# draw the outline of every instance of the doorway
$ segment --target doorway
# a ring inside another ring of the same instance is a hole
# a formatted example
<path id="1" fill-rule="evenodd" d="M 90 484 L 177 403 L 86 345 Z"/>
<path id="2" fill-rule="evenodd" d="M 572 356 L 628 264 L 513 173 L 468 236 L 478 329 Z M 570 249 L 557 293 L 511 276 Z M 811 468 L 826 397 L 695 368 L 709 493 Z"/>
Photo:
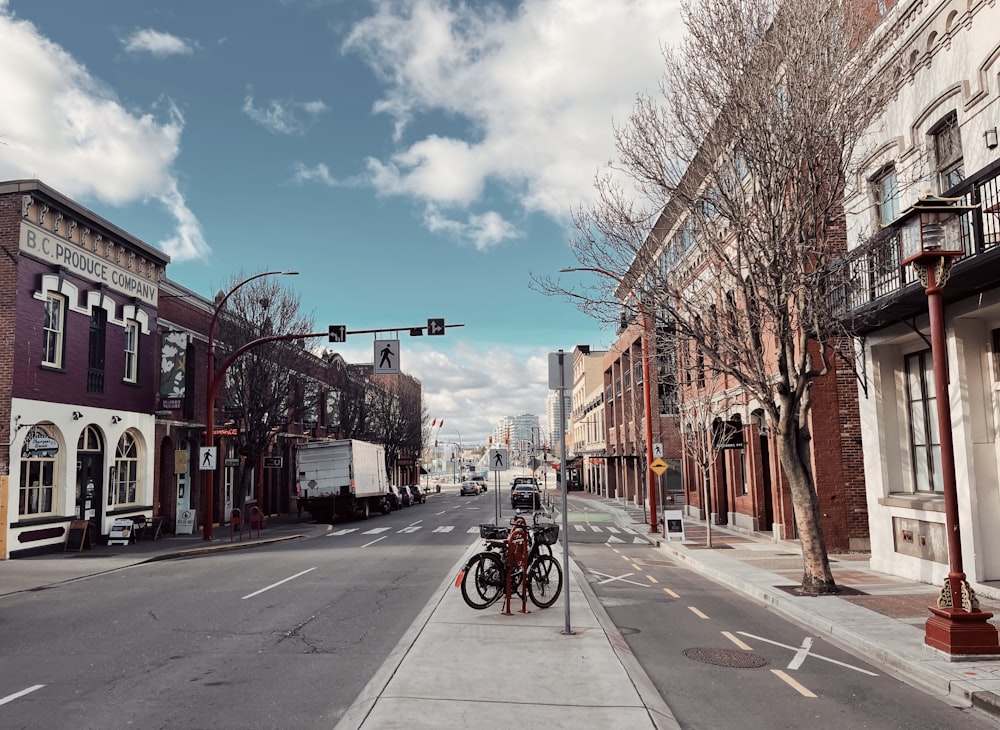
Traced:
<path id="1" fill-rule="evenodd" d="M 77 447 L 77 517 L 89 521 L 92 545 L 101 532 L 100 526 L 104 511 L 102 507 L 105 490 L 103 467 L 104 463 L 104 443 L 100 432 L 93 426 L 87 426 L 81 434 Z"/>

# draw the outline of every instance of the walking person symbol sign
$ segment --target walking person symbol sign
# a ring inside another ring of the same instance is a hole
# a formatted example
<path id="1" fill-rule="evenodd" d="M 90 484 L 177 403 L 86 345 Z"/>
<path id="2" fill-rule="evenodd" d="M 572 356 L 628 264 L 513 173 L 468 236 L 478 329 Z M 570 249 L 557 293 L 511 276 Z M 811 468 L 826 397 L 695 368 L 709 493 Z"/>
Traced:
<path id="1" fill-rule="evenodd" d="M 400 371 L 399 365 L 400 345 L 398 338 L 393 340 L 375 340 L 374 345 L 374 374 L 389 374 L 398 375 Z"/>

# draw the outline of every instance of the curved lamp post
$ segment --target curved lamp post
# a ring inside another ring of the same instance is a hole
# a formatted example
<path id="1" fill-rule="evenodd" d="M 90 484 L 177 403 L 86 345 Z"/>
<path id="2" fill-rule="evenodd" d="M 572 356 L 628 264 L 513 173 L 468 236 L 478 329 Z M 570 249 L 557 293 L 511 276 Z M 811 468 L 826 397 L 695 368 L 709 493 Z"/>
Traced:
<path id="1" fill-rule="evenodd" d="M 231 356 L 217 374 L 215 370 L 215 331 L 219 316 L 227 300 L 239 289 L 250 282 L 266 276 L 277 275 L 298 275 L 297 271 L 284 270 L 263 272 L 251 276 L 241 281 L 231 288 L 216 304 L 210 324 L 208 333 L 207 382 L 209 389 L 206 407 L 206 419 L 205 446 L 211 448 L 214 444 L 215 398 L 222 375 L 235 358 Z M 214 470 L 207 470 L 205 474 L 203 499 L 204 503 L 203 532 L 203 539 L 207 541 L 212 539 L 214 516 Z M 267 341 L 274 341 L 274 336 L 253 341 L 250 345 L 262 344 Z M 236 352 L 241 354 L 250 348 L 246 344 Z"/>
<path id="2" fill-rule="evenodd" d="M 658 521 L 656 491 L 656 479 L 655 474 L 651 466 L 654 460 L 653 452 L 652 419 L 648 341 L 648 323 L 645 311 L 640 297 L 633 291 L 641 321 L 641 333 L 640 338 L 643 372 L 643 390 L 645 417 L 646 463 L 646 471 L 648 484 L 649 518 L 650 533 L 658 532 Z M 594 267 L 570 267 L 559 269 L 561 273 L 588 271 L 605 276 L 615 281 L 620 285 L 625 285 L 621 277 L 606 270 Z M 563 475 L 565 489 L 567 476 Z"/>
<path id="3" fill-rule="evenodd" d="M 963 567 L 950 402 L 948 388 L 946 344 L 942 290 L 949 277 L 954 260 L 964 254 L 961 235 L 961 216 L 978 206 L 957 205 L 958 200 L 929 195 L 921 198 L 891 225 L 898 231 L 900 266 L 912 264 L 927 297 L 935 393 L 940 443 L 942 480 L 949 556 L 949 573 L 925 626 L 925 643 L 951 655 L 1000 654 L 997 628 L 988 622 L 993 613 L 981 612 L 975 593 L 967 582 Z"/>

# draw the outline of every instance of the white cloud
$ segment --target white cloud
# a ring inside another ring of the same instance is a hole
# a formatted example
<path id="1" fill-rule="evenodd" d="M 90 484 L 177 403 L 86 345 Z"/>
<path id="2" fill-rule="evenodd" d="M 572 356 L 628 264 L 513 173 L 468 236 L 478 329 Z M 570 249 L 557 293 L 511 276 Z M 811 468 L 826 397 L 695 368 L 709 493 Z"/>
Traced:
<path id="1" fill-rule="evenodd" d="M 32 23 L 16 19 L 4 3 L 0 4 L 0 84 L 5 100 L 0 106 L 0 130 L 4 144 L 0 146 L 0 179 L 39 178 L 68 196 L 79 199 L 93 199 L 116 206 L 151 199 L 158 200 L 177 221 L 177 233 L 158 245 L 176 261 L 204 256 L 209 250 L 197 221 L 181 193 L 171 168 L 179 153 L 184 120 L 178 108 L 169 101 L 162 103 L 162 118 L 127 108 L 118 101 L 114 92 L 92 76 L 87 69 L 62 48 L 41 35 Z"/>
<path id="2" fill-rule="evenodd" d="M 545 399 L 548 392 L 548 352 L 540 349 L 513 350 L 507 347 L 482 351 L 460 342 L 448 350 L 408 341 L 400 357 L 403 371 L 421 381 L 428 417 L 446 420 L 441 437 L 460 435 L 464 444 L 484 444 L 501 418 L 528 413 L 537 415 L 544 429 L 546 420 Z M 373 348 L 338 344 L 338 351 L 349 363 L 373 362 Z"/>
<path id="3" fill-rule="evenodd" d="M 141 29 L 135 31 L 121 42 L 128 53 L 147 53 L 155 57 L 160 58 L 176 55 L 190 55 L 194 53 L 194 46 L 187 41 L 171 34 L 150 29 Z"/>
<path id="4" fill-rule="evenodd" d="M 446 233 L 458 239 L 471 241 L 478 250 L 486 250 L 509 239 L 517 238 L 520 234 L 517 228 L 508 222 L 496 211 L 469 215 L 466 222 L 450 219 L 432 204 L 428 204 L 424 216 L 425 225 L 429 231 Z"/>
<path id="5" fill-rule="evenodd" d="M 246 94 L 242 110 L 249 118 L 272 133 L 281 134 L 299 134 L 304 133 L 311 123 L 317 117 L 328 110 L 327 104 L 319 100 L 305 102 L 272 100 L 262 107 L 257 105 L 252 94 Z M 307 119 L 300 118 L 303 112 Z"/>
<path id="6" fill-rule="evenodd" d="M 401 144 L 413 119 L 439 112 L 467 123 L 467 133 L 446 137 L 431 135 L 408 143 L 388 159 L 367 161 L 372 185 L 383 194 L 407 196 L 444 206 L 474 207 L 489 181 L 500 182 L 513 191 L 523 212 L 541 212 L 563 222 L 578 204 L 592 196 L 594 174 L 613 154 L 612 121 L 626 119 L 637 93 L 655 89 L 663 66 L 660 43 L 677 41 L 681 31 L 676 0 L 527 0 L 510 12 L 495 4 L 461 4 L 444 0 L 375 0 L 375 13 L 353 27 L 342 49 L 363 56 L 386 88 L 373 111 L 393 117 Z"/>

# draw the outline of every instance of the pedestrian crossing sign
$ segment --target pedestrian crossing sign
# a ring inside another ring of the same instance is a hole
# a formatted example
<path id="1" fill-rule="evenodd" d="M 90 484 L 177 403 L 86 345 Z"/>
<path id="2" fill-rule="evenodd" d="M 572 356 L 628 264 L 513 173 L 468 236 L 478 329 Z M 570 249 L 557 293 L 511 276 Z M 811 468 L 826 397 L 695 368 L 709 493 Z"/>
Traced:
<path id="1" fill-rule="evenodd" d="M 490 470 L 495 471 L 507 471 L 509 468 L 509 453 L 507 449 L 503 448 L 489 449 L 489 458 Z"/>

